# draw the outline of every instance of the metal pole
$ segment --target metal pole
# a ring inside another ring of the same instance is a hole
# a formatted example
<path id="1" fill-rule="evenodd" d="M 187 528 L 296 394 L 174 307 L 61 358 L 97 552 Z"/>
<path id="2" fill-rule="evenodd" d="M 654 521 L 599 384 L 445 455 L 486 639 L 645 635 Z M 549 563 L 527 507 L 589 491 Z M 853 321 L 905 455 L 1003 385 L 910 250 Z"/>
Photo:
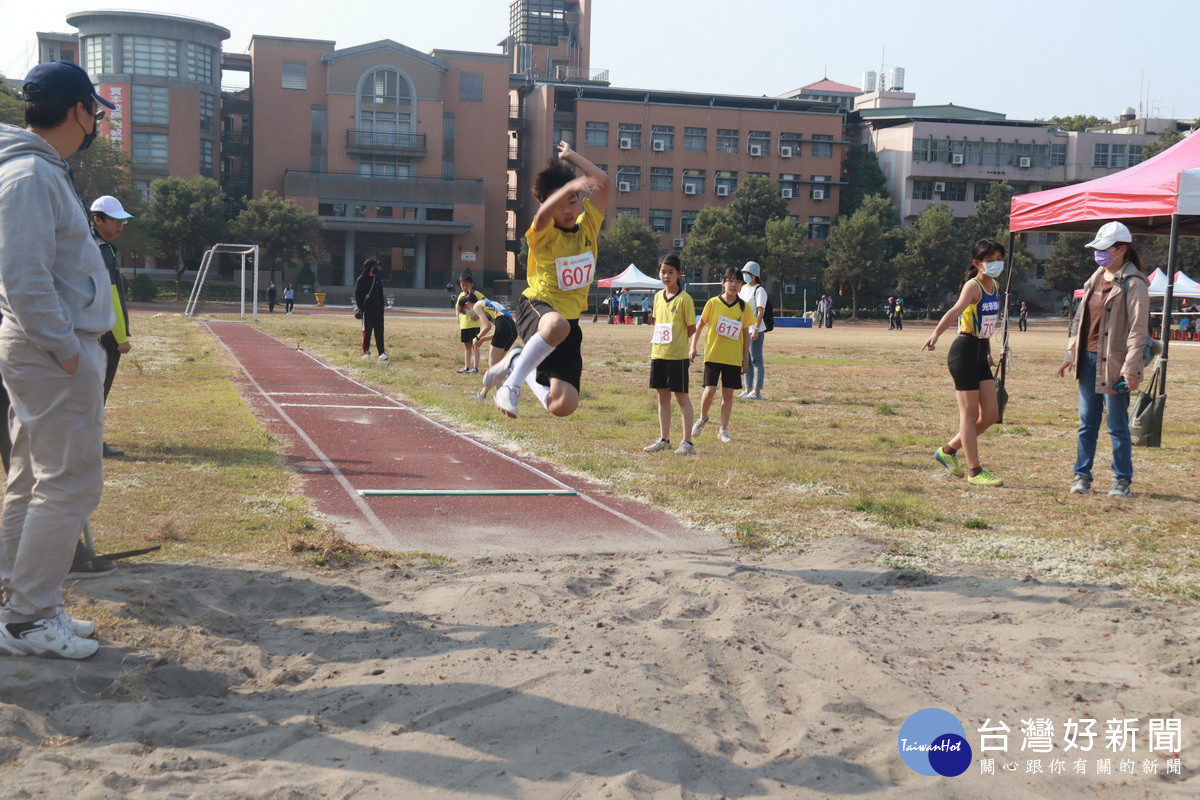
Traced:
<path id="1" fill-rule="evenodd" d="M 1173 284 L 1178 252 L 1179 226 L 1179 214 L 1172 215 L 1167 266 L 1167 286 L 1164 297 L 1163 318 L 1160 331 L 1160 336 L 1162 344 L 1162 352 L 1160 358 L 1160 382 L 1163 396 L 1165 392 L 1168 363 L 1168 356 L 1171 313 L 1171 305 L 1173 301 Z"/>
<path id="2" fill-rule="evenodd" d="M 240 281 L 240 319 L 245 320 L 245 311 L 246 301 L 245 297 L 246 283 L 245 267 L 246 267 L 244 254 L 241 258 Z"/>
<path id="3" fill-rule="evenodd" d="M 252 321 L 258 322 L 259 294 L 259 245 L 254 245 L 253 253 L 254 257 L 253 270 L 253 281 L 254 293 L 252 303 Z M 243 259 L 245 258 L 245 254 L 243 254 Z"/>

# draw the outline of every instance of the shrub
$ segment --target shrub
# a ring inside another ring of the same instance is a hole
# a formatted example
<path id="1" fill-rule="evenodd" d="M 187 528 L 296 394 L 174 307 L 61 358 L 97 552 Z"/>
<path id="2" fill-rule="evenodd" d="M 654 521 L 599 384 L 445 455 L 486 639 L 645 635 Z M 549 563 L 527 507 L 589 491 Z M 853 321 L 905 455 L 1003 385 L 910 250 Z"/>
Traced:
<path id="1" fill-rule="evenodd" d="M 129 285 L 130 296 L 133 301 L 142 302 L 149 302 L 155 300 L 158 295 L 158 289 L 157 285 L 151 277 L 145 273 L 139 273 L 134 278 Z"/>

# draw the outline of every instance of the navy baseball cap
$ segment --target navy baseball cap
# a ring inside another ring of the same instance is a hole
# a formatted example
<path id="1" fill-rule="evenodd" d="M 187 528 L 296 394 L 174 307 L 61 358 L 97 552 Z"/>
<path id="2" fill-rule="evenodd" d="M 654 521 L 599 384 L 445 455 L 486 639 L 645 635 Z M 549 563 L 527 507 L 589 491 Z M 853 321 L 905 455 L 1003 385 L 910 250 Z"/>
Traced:
<path id="1" fill-rule="evenodd" d="M 109 109 L 115 110 L 116 106 L 96 93 L 94 86 L 87 72 L 81 67 L 73 62 L 62 60 L 54 60 L 38 64 L 26 75 L 22 94 L 25 101 L 34 101 L 48 99 L 82 99 L 90 97 Z"/>

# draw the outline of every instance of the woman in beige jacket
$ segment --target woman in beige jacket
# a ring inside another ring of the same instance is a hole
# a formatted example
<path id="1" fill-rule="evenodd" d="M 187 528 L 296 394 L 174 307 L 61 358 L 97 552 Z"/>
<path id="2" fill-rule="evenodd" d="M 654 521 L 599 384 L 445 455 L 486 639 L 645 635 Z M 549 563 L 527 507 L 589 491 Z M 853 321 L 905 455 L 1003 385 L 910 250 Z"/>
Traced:
<path id="1" fill-rule="evenodd" d="M 1072 324 L 1068 346 L 1059 375 L 1074 371 L 1078 381 L 1078 404 L 1080 420 L 1072 493 L 1086 494 L 1091 491 L 1092 471 L 1102 412 L 1106 417 L 1113 450 L 1112 466 L 1113 482 L 1109 497 L 1132 497 L 1131 486 L 1133 476 L 1132 447 L 1128 417 L 1130 393 L 1136 390 L 1143 377 L 1143 350 L 1149 334 L 1149 303 L 1148 286 L 1128 228 L 1119 222 L 1110 222 L 1101 227 L 1096 238 L 1086 246 L 1092 248 L 1098 268 L 1085 284 L 1083 296 Z"/>

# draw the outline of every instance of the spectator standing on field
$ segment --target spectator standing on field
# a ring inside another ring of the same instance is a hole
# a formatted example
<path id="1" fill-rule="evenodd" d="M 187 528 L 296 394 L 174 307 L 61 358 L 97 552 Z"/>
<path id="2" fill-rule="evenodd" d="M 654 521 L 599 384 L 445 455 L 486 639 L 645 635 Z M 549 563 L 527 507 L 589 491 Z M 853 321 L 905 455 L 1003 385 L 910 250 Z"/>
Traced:
<path id="1" fill-rule="evenodd" d="M 361 346 L 363 359 L 369 357 L 371 338 L 373 334 L 379 359 L 387 362 L 388 358 L 384 344 L 384 313 L 385 305 L 382 283 L 378 276 L 379 264 L 375 259 L 369 258 L 364 261 L 363 270 L 355 284 L 355 298 L 356 308 L 362 312 L 362 333 Z"/>
<path id="2" fill-rule="evenodd" d="M 285 308 L 285 314 L 291 314 L 293 309 L 295 292 L 293 284 L 289 282 L 285 287 L 283 292 L 283 296 Z"/>
<path id="3" fill-rule="evenodd" d="M 109 276 L 116 323 L 113 329 L 102 336 L 100 342 L 106 352 L 106 367 L 103 396 L 105 405 L 115 378 L 121 356 L 131 350 L 129 339 L 129 317 L 125 302 L 125 283 L 118 266 L 114 242 L 122 233 L 127 222 L 133 216 L 126 212 L 116 197 L 102 196 L 91 204 L 91 222 L 94 236 Z M 109 446 L 106 441 L 103 445 L 103 457 L 123 456 L 125 451 Z"/>
<path id="4" fill-rule="evenodd" d="M 278 296 L 275 284 L 272 281 L 269 285 L 266 295 L 268 304 L 268 312 L 272 314 L 277 301 Z"/>
<path id="5" fill-rule="evenodd" d="M 746 375 L 746 386 L 744 391 L 737 396 L 747 399 L 762 399 L 761 393 L 765 376 L 763 350 L 765 341 L 766 327 L 763 320 L 767 302 L 767 295 L 761 281 L 761 268 L 757 262 L 749 261 L 743 267 L 741 276 L 744 283 L 737 296 L 745 302 L 755 317 L 755 323 L 749 328 L 750 346 L 750 368 Z"/>

